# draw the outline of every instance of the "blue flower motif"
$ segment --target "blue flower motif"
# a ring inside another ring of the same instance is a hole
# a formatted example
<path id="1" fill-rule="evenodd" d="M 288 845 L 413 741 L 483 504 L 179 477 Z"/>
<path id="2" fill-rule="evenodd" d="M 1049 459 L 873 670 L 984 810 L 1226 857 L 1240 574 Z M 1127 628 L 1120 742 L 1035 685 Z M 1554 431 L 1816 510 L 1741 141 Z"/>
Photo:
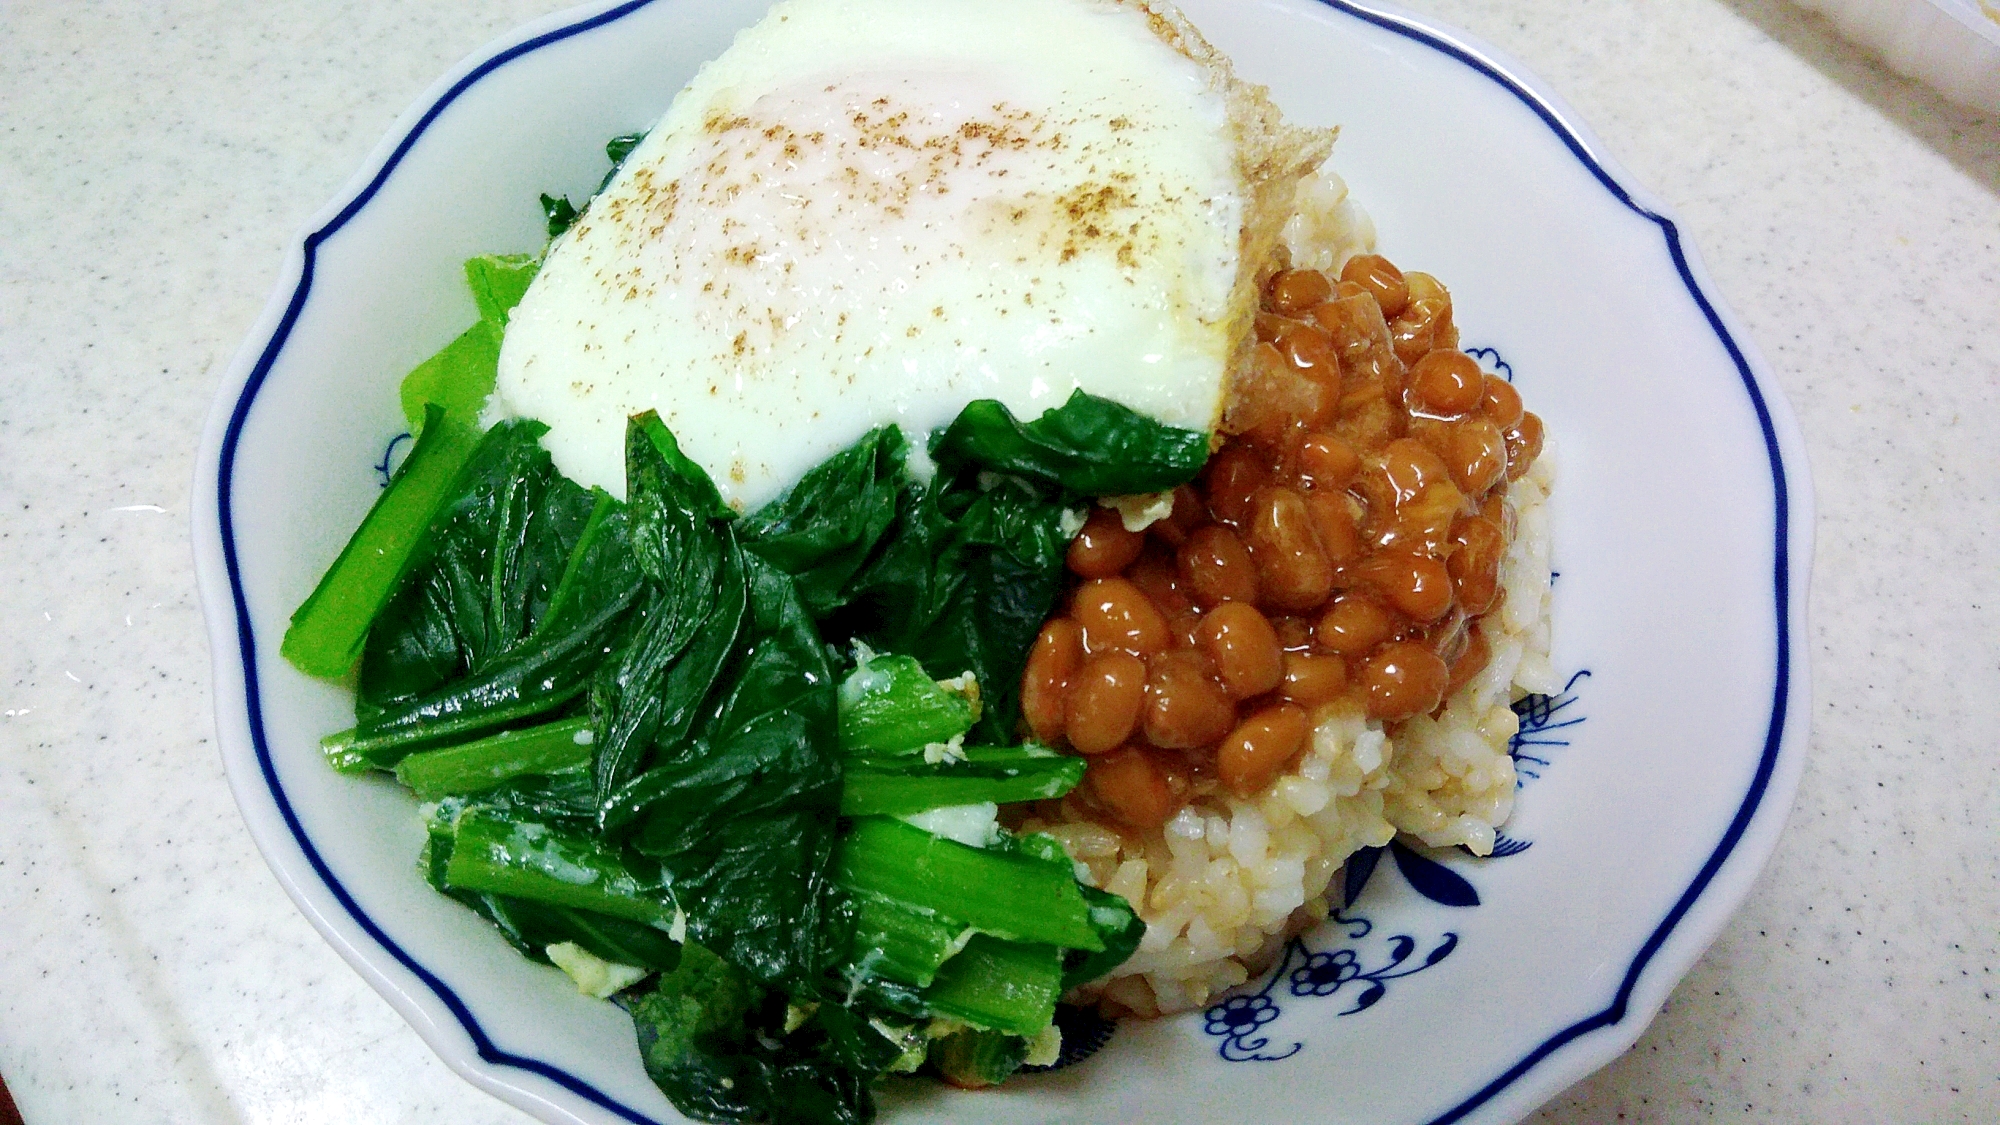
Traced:
<path id="1" fill-rule="evenodd" d="M 1516 764 L 1517 788 L 1541 776 L 1541 770 L 1549 765 L 1545 748 L 1570 746 L 1566 729 L 1583 724 L 1584 718 L 1573 713 L 1565 714 L 1578 700 L 1573 690 L 1579 681 L 1590 676 L 1590 670 L 1585 669 L 1573 674 L 1557 695 L 1529 695 L 1513 703 L 1512 708 L 1519 721 L 1519 730 L 1510 741 L 1510 753 Z"/>
<path id="2" fill-rule="evenodd" d="M 1205 1014 L 1205 1029 L 1208 1034 L 1234 1039 L 1239 1039 L 1278 1017 L 1280 1012 L 1276 1004 L 1266 995 L 1257 994 L 1231 997 L 1219 1004 L 1210 1007 Z"/>
<path id="3" fill-rule="evenodd" d="M 395 469 L 400 466 L 400 461 L 395 457 L 399 446 L 412 440 L 412 434 L 403 431 L 392 438 L 384 450 L 380 461 L 373 466 L 378 476 L 380 486 L 386 488 L 393 478 Z"/>
<path id="4" fill-rule="evenodd" d="M 1290 983 L 1292 994 L 1300 996 L 1328 996 L 1342 985 L 1360 975 L 1361 969 L 1357 955 L 1350 949 L 1343 948 L 1330 952 L 1311 953 L 1304 965 L 1292 972 Z"/>
<path id="5" fill-rule="evenodd" d="M 1499 375 L 1511 384 L 1514 374 L 1511 366 L 1496 348 L 1486 347 L 1473 347 L 1465 349 L 1465 353 L 1477 361 L 1484 372 Z"/>

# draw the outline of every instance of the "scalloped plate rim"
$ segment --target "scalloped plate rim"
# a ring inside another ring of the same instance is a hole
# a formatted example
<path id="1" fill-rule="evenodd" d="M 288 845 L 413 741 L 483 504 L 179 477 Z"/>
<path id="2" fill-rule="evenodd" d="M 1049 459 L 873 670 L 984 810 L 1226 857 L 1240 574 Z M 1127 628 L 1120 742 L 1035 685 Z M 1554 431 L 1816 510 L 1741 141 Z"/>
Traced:
<path id="1" fill-rule="evenodd" d="M 594 1125 L 565 1102 L 573 1098 L 630 1123 L 655 1122 L 557 1067 L 499 1049 L 460 998 L 384 933 L 347 895 L 305 838 L 271 765 L 255 688 L 254 637 L 240 583 L 228 505 L 236 438 L 310 291 L 314 249 L 360 212 L 418 137 L 462 91 L 510 60 L 667 0 L 619 0 L 556 12 L 501 37 L 452 68 L 402 115 L 346 185 L 292 240 L 275 292 L 223 378 L 202 435 L 191 499 L 197 577 L 211 644 L 219 741 L 229 782 L 253 838 L 284 890 L 330 945 L 403 1016 L 448 1066 L 479 1088 L 546 1121 Z M 1677 271 L 1737 368 L 1758 416 L 1771 466 L 1777 524 L 1772 565 L 1778 647 L 1771 719 L 1752 787 L 1700 873 L 1632 961 L 1606 1007 L 1544 1041 L 1477 1092 L 1428 1124 L 1516 1121 L 1568 1085 L 1607 1064 L 1637 1040 L 1674 987 L 1726 924 L 1774 850 L 1793 800 L 1803 763 L 1810 713 L 1808 667 L 1802 645 L 1812 546 L 1813 502 L 1801 435 L 1782 393 L 1738 322 L 1711 293 L 1714 284 L 1668 210 L 1619 167 L 1561 99 L 1512 60 L 1470 36 L 1391 4 L 1317 0 L 1322 5 L 1452 56 L 1528 106 L 1616 198 L 1660 229 Z"/>

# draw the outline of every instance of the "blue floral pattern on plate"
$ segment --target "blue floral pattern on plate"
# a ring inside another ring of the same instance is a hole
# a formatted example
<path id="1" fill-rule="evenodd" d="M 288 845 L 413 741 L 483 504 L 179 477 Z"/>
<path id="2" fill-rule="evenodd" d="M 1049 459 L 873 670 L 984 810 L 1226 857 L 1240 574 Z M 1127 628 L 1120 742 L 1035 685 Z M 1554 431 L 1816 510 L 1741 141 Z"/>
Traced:
<path id="1" fill-rule="evenodd" d="M 373 467 L 378 477 L 378 482 L 381 487 L 386 488 L 401 465 L 401 458 L 397 457 L 399 450 L 405 458 L 410 450 L 401 448 L 412 440 L 412 435 L 406 431 L 398 434 L 390 440 L 382 452 L 381 459 Z"/>
<path id="2" fill-rule="evenodd" d="M 1465 348 L 1465 354 L 1477 361 L 1483 371 L 1501 376 L 1510 383 L 1514 380 L 1513 370 L 1510 364 L 1504 360 L 1496 348 L 1488 347 Z"/>
<path id="3" fill-rule="evenodd" d="M 1446 930 L 1417 961 L 1411 960 L 1425 943 L 1408 934 L 1393 935 L 1384 942 L 1367 941 L 1377 928 L 1369 919 L 1336 907 L 1329 916 L 1342 935 L 1338 947 L 1316 950 L 1299 937 L 1286 943 L 1278 963 L 1256 992 L 1229 995 L 1204 1011 L 1203 1032 L 1220 1039 L 1217 1055 L 1230 1062 L 1278 1062 L 1298 1054 L 1306 1048 L 1302 1039 L 1277 1048 L 1263 1029 L 1284 1014 L 1277 997 L 1281 988 L 1292 997 L 1323 998 L 1342 993 L 1354 984 L 1351 1004 L 1337 1015 L 1353 1015 L 1376 1005 L 1387 993 L 1388 982 L 1420 973 L 1448 958 L 1458 945 L 1458 933 Z"/>
<path id="4" fill-rule="evenodd" d="M 1519 729 L 1510 741 L 1510 754 L 1515 761 L 1518 785 L 1540 778 L 1540 771 L 1549 767 L 1548 748 L 1568 747 L 1570 743 L 1566 731 L 1584 722 L 1584 717 L 1570 710 L 1578 700 L 1574 693 L 1577 683 L 1592 674 L 1586 668 L 1575 673 L 1555 695 L 1531 695 L 1513 703 L 1513 709 L 1520 722 Z"/>
<path id="5" fill-rule="evenodd" d="M 1278 989 L 1299 998 L 1332 996 L 1355 984 L 1354 1001 L 1336 1015 L 1355 1015 L 1372 1007 L 1386 997 L 1388 982 L 1420 973 L 1446 960 L 1458 946 L 1459 935 L 1447 929 L 1431 940 L 1400 932 L 1382 940 L 1375 922 L 1352 909 L 1387 855 L 1409 890 L 1437 905 L 1460 909 L 1477 907 L 1481 900 L 1475 884 L 1448 865 L 1399 839 L 1384 846 L 1361 848 L 1346 860 L 1339 904 L 1329 914 L 1336 942 L 1317 949 L 1302 936 L 1287 943 L 1278 962 L 1255 991 L 1231 994 L 1204 1010 L 1203 1032 L 1220 1040 L 1216 1053 L 1229 1062 L 1275 1062 L 1304 1051 L 1303 1039 L 1277 1049 L 1264 1029 L 1284 1015 Z M 1509 746 L 1517 765 L 1517 787 L 1541 775 L 1521 769 L 1524 761 L 1545 767 L 1549 761 L 1528 751 L 1569 744 L 1567 736 L 1553 737 L 1583 723 L 1573 688 L 1590 673 L 1586 670 L 1574 674 L 1556 696 L 1528 695 L 1512 705 L 1522 725 Z M 1532 843 L 1501 833 L 1487 862 L 1527 851 Z"/>

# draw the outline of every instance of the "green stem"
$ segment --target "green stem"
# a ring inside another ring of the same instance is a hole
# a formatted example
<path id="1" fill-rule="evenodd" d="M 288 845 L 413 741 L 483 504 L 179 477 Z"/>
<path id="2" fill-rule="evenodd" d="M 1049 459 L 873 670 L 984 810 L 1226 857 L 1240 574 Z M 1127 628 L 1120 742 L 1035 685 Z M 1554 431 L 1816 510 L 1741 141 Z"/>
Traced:
<path id="1" fill-rule="evenodd" d="M 306 674 L 332 679 L 348 675 L 359 658 L 372 620 L 394 593 L 405 570 L 423 542 L 439 508 L 449 496 L 456 477 L 479 443 L 480 433 L 434 405 L 426 408 L 424 430 L 394 480 L 382 493 L 326 574 L 294 615 L 280 647 L 284 657 Z"/>
<path id="2" fill-rule="evenodd" d="M 513 821 L 471 809 L 457 820 L 454 845 L 444 873 L 449 887 L 511 896 L 590 911 L 662 927 L 669 925 L 675 912 L 657 881 L 643 880 L 616 855 L 586 837 L 571 835 L 538 823 Z"/>
<path id="3" fill-rule="evenodd" d="M 424 854 L 426 880 L 439 892 L 461 902 L 493 924 L 504 938 L 526 957 L 548 964 L 546 947 L 562 942 L 574 943 L 606 961 L 669 971 L 679 962 L 681 945 L 653 925 L 612 917 L 602 913 L 454 887 L 445 880 L 456 839 L 448 818 L 432 820 Z"/>
<path id="4" fill-rule="evenodd" d="M 354 774 L 373 769 L 393 769 L 403 758 L 419 750 L 452 745 L 479 734 L 538 716 L 568 703 L 588 687 L 587 682 L 580 681 L 545 695 L 534 696 L 484 710 L 472 710 L 450 719 L 424 719 L 365 736 L 354 727 L 324 737 L 320 742 L 326 759 L 339 773 Z"/>
<path id="5" fill-rule="evenodd" d="M 988 755 L 988 748 L 967 748 L 967 761 L 930 766 L 903 760 L 863 759 L 849 761 L 844 772 L 841 812 L 844 816 L 905 815 L 941 807 L 988 802 L 999 804 L 1062 797 L 1080 782 L 1087 764 L 1081 758 L 1065 756 L 1033 756 L 1014 751 L 1010 756 Z"/>
<path id="6" fill-rule="evenodd" d="M 854 909 L 854 932 L 851 963 L 854 972 L 920 988 L 931 985 L 940 967 L 963 947 L 970 932 L 963 926 L 952 924 L 879 896 L 862 894 L 851 896 Z"/>
<path id="7" fill-rule="evenodd" d="M 1071 872 L 1058 865 L 1024 855 L 969 847 L 888 818 L 868 817 L 855 821 L 852 831 L 841 842 L 836 859 L 836 880 L 852 891 L 873 893 L 1001 937 L 1097 952 L 1104 948 Z"/>
<path id="8" fill-rule="evenodd" d="M 922 997 L 934 1012 L 966 1021 L 981 1028 L 1032 1038 L 1052 1022 L 1062 978 L 1060 952 L 1050 946 L 1007 942 L 985 935 L 975 936 L 961 953 L 946 962 Z"/>
<path id="9" fill-rule="evenodd" d="M 542 776 L 568 769 L 588 767 L 593 756 L 588 734 L 592 723 L 586 715 L 572 719 L 523 730 L 511 731 L 465 744 L 412 754 L 395 766 L 396 777 L 420 797 L 429 800 L 453 794 L 471 794 L 485 791 L 520 776 Z"/>

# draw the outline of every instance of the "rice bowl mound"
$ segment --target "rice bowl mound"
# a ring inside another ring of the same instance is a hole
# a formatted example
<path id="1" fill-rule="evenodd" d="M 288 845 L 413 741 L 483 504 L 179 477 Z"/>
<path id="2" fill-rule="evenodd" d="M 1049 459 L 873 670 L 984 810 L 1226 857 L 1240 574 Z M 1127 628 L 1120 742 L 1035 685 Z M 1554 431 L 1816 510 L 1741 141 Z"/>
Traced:
<path id="1" fill-rule="evenodd" d="M 1510 743 L 1520 726 L 1511 704 L 1528 694 L 1551 694 L 1561 686 L 1550 659 L 1551 541 L 1547 500 L 1554 482 L 1553 452 L 1545 450 L 1505 491 L 1503 503 L 1514 532 L 1500 561 L 1500 602 L 1478 619 L 1491 654 L 1484 668 L 1450 695 L 1436 711 L 1387 724 L 1368 718 L 1348 699 L 1312 710 L 1310 738 L 1295 762 L 1264 790 L 1246 797 L 1212 786 L 1198 792 L 1157 831 L 1112 824 L 1075 802 L 1043 807 L 1020 827 L 1057 836 L 1076 860 L 1079 879 L 1130 900 L 1149 927 L 1137 953 L 1108 977 L 1076 991 L 1071 1000 L 1098 1003 L 1110 1012 L 1150 1017 L 1198 1008 L 1270 967 L 1288 939 L 1325 919 L 1341 865 L 1360 848 L 1385 846 L 1400 833 L 1436 848 L 1460 847 L 1487 856 L 1513 807 L 1517 783 Z M 1330 170 L 1301 184 L 1298 214 L 1285 230 L 1289 264 L 1337 272 L 1348 257 L 1372 249 L 1373 227 Z"/>
<path id="2" fill-rule="evenodd" d="M 1435 847 L 1461 846 L 1486 855 L 1512 809 L 1517 780 L 1509 743 L 1520 727 L 1510 704 L 1523 695 L 1554 692 L 1560 685 L 1549 659 L 1549 536 L 1546 500 L 1554 475 L 1548 453 L 1508 493 L 1518 532 L 1502 566 L 1506 602 L 1488 621 L 1493 655 L 1485 671 L 1449 699 L 1439 714 L 1408 719 L 1391 730 L 1336 704 L 1316 713 L 1310 746 L 1291 770 L 1259 796 L 1246 799 L 1225 794 L 1195 799 L 1157 833 L 1142 835 L 1087 819 L 1065 822 L 1029 821 L 1024 827 L 1061 838 L 1079 864 L 1079 878 L 1131 900 L 1149 926 L 1135 957 L 1087 993 L 1136 1015 L 1153 1016 L 1197 1008 L 1268 967 L 1286 940 L 1327 916 L 1329 889 L 1347 857 L 1360 848 L 1385 845 L 1401 831 Z"/>

